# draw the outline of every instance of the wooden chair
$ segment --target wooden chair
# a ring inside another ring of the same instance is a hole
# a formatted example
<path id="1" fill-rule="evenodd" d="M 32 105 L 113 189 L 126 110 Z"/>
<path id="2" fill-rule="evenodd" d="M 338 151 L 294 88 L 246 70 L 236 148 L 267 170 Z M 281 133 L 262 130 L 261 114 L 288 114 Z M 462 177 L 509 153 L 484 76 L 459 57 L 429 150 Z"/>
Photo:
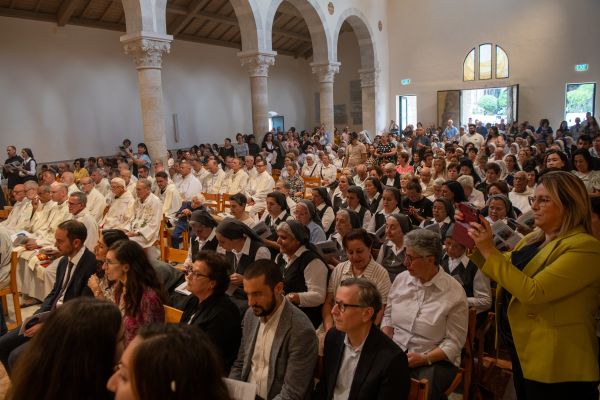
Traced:
<path id="1" fill-rule="evenodd" d="M 165 305 L 163 305 L 165 314 L 165 323 L 170 324 L 177 324 L 180 322 L 183 312 L 184 311 Z"/>
<path id="2" fill-rule="evenodd" d="M 273 178 L 275 181 L 276 183 L 279 179 L 281 174 L 281 170 L 279 169 L 272 169 L 271 174 Z"/>
<path id="3" fill-rule="evenodd" d="M 8 315 L 8 307 L 7 300 L 6 296 L 12 295 L 13 305 L 14 305 L 15 317 L 16 323 L 7 324 L 8 329 L 10 330 L 14 329 L 22 324 L 22 319 L 19 295 L 17 284 L 17 276 L 18 256 L 17 252 L 13 251 L 11 257 L 10 282 L 8 286 L 0 291 L 0 296 L 2 301 L 3 311 L 5 315 Z"/>
<path id="4" fill-rule="evenodd" d="M 1 209 L 3 210 L 0 210 L 0 219 L 4 220 L 7 219 L 9 214 L 10 214 L 10 210 L 5 209 Z"/>
<path id="5" fill-rule="evenodd" d="M 221 194 L 202 193 L 205 199 L 204 205 L 208 208 L 213 210 L 216 212 L 222 212 L 221 201 Z"/>
<path id="6" fill-rule="evenodd" d="M 462 400 L 468 400 L 471 388 L 471 383 L 473 371 L 473 345 L 476 332 L 476 311 L 473 307 L 469 309 L 468 329 L 466 341 L 462 351 L 461 360 L 461 367 L 457 373 L 449 388 L 446 390 L 445 395 L 448 396 L 456 391 L 462 382 Z"/>
<path id="7" fill-rule="evenodd" d="M 428 400 L 429 383 L 427 379 L 423 379 L 419 380 L 411 378 L 408 400 Z"/>
<path id="8" fill-rule="evenodd" d="M 159 236 L 158 240 L 154 243 L 154 245 L 159 247 L 161 260 L 164 259 L 164 249 L 169 246 L 168 242 L 169 238 L 169 233 L 167 229 L 166 230 L 167 224 L 167 217 L 163 216 L 163 218 L 160 225 L 159 232 Z"/>
<path id="9" fill-rule="evenodd" d="M 321 178 L 319 177 L 303 177 L 304 185 L 304 197 L 307 197 L 307 192 L 310 192 L 311 189 L 320 187 L 321 185 Z"/>
<path id="10" fill-rule="evenodd" d="M 187 251 L 189 248 L 190 238 L 189 227 L 187 231 L 186 229 L 182 234 L 182 250 L 183 250 Z"/>
<path id="11" fill-rule="evenodd" d="M 163 250 L 162 258 L 163 262 L 180 264 L 184 263 L 186 259 L 188 254 L 187 250 L 178 249 L 167 246 L 165 246 Z"/>
<path id="12" fill-rule="evenodd" d="M 223 212 L 229 209 L 230 208 L 231 200 L 230 201 L 231 195 L 229 194 L 225 193 L 221 195 L 221 211 L 219 212 Z"/>

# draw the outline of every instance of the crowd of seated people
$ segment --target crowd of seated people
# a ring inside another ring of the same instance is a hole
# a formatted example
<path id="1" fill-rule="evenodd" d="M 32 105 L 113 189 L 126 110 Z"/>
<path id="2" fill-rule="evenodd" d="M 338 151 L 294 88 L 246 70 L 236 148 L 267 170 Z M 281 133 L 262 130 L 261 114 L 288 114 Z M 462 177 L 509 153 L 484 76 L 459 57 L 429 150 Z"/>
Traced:
<path id="1" fill-rule="evenodd" d="M 429 380 L 429 399 L 442 399 L 458 372 L 469 325 L 469 307 L 475 310 L 479 327 L 493 306 L 492 287 L 496 287 L 498 336 L 511 355 L 517 396 L 524 399 L 546 394 L 574 392 L 582 399 L 597 397 L 598 368 L 594 318 L 600 285 L 597 205 L 600 194 L 600 136 L 593 115 L 582 125 L 553 132 L 546 120 L 537 130 L 527 122 L 485 126 L 476 122 L 460 129 L 413 126 L 369 138 L 368 134 L 317 127 L 313 132 L 269 132 L 259 145 L 254 136 L 238 134 L 234 143 L 227 138 L 222 146 L 206 144 L 175 152 L 163 161 L 151 159 L 143 142 L 133 151 L 130 140 L 124 140 L 117 155 L 37 167 L 31 148 L 18 151 L 9 145 L 3 171 L 7 179 L 10 211 L 0 227 L 0 285 L 7 284 L 11 251 L 17 251 L 17 282 L 25 305 L 41 305 L 24 327 L 8 332 L 0 314 L 0 358 L 14 383 L 12 398 L 31 398 L 20 371 L 33 379 L 46 360 L 37 350 L 52 340 L 47 332 L 73 329 L 59 324 L 95 306 L 108 321 L 116 311 L 122 317 L 116 333 L 107 327 L 105 349 L 120 367 L 112 377 L 98 365 L 98 373 L 111 390 L 141 399 L 180 396 L 196 385 L 182 372 L 176 376 L 166 369 L 159 375 L 150 365 L 166 366 L 185 343 L 215 365 L 212 373 L 255 384 L 257 398 L 407 398 L 409 377 Z M 170 246 L 188 248 L 188 258 L 178 267 L 159 260 L 157 241 L 166 224 L 172 226 Z M 182 308 L 181 328 L 164 328 L 164 304 Z M 584 360 L 569 372 L 559 371 L 568 348 Z M 529 348 L 535 341 L 559 348 L 554 359 L 540 355 Z M 221 381 L 207 378 L 202 382 L 218 398 L 229 398 Z M 531 338 L 526 332 L 555 332 L 557 342 Z M 96 394 L 85 398 L 110 398 L 103 385 L 94 382 Z M 554 306 L 565 314 L 550 320 L 542 318 Z M 208 199 L 218 194 L 226 209 L 215 209 Z M 196 368 L 194 357 L 181 361 L 177 369 Z M 323 357 L 317 387 L 313 379 L 318 357 Z M 586 351 L 566 345 L 571 334 Z M 182 243 L 184 231 L 189 233 L 189 243 Z"/>

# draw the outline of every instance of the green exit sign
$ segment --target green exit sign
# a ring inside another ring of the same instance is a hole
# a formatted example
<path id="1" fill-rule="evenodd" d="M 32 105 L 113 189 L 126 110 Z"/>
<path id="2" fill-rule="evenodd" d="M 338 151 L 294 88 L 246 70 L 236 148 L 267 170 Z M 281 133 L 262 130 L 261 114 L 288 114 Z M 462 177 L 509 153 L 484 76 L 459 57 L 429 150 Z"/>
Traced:
<path id="1" fill-rule="evenodd" d="M 405 86 L 410 84 L 411 82 L 411 80 L 409 79 L 402 79 L 401 82 L 401 84 Z"/>
<path id="2" fill-rule="evenodd" d="M 575 70 L 578 72 L 583 72 L 588 70 L 589 69 L 589 65 L 587 64 L 578 64 L 575 66 Z"/>

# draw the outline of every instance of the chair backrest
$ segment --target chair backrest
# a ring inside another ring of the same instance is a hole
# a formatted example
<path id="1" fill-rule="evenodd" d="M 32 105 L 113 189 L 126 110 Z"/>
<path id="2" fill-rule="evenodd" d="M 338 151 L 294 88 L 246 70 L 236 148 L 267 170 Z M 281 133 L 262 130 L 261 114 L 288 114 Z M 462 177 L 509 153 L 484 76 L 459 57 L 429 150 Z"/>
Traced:
<path id="1" fill-rule="evenodd" d="M 205 199 L 204 206 L 215 211 L 216 212 L 222 212 L 221 201 L 221 195 L 219 194 L 206 193 L 202 193 Z"/>
<path id="2" fill-rule="evenodd" d="M 165 322 L 168 324 L 178 324 L 180 321 L 183 313 L 184 312 L 180 310 L 166 305 L 163 305 L 165 314 Z"/>
<path id="3" fill-rule="evenodd" d="M 311 194 L 311 189 L 320 187 L 321 185 L 321 178 L 319 177 L 303 177 L 304 185 L 304 192 L 303 194 L 305 198 L 309 198 L 308 194 Z"/>
<path id="4" fill-rule="evenodd" d="M 0 211 L 0 219 L 4 220 L 7 219 L 10 212 L 9 210 L 3 209 L 1 210 Z"/>
<path id="5" fill-rule="evenodd" d="M 180 264 L 185 262 L 188 254 L 187 250 L 178 249 L 166 246 L 164 248 L 162 260 L 168 263 L 176 263 Z"/>
<path id="6" fill-rule="evenodd" d="M 411 378 L 410 388 L 409 393 L 408 400 L 427 400 L 428 398 L 429 383 L 427 379 L 421 379 L 419 380 Z"/>
<path id="7" fill-rule="evenodd" d="M 231 195 L 227 193 L 225 193 L 221 195 L 221 208 L 222 206 L 221 212 L 225 211 L 226 209 L 230 208 L 231 200 L 230 201 Z"/>

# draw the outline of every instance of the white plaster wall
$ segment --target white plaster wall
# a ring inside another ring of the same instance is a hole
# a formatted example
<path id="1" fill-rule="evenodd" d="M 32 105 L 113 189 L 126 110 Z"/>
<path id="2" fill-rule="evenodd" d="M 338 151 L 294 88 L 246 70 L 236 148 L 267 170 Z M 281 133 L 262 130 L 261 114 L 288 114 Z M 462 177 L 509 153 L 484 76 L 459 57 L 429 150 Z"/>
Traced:
<path id="1" fill-rule="evenodd" d="M 128 137 L 135 143 L 143 140 L 136 68 L 132 58 L 124 54 L 119 39 L 122 33 L 103 30 L 71 26 L 57 30 L 55 24 L 0 17 L 0 35 L 5 38 L 0 45 L 0 136 L 3 146 L 31 147 L 39 162 L 114 153 L 122 138 Z M 169 148 L 187 147 L 201 142 L 222 143 L 224 137 L 233 137 L 237 131 L 251 132 L 250 84 L 247 73 L 241 66 L 236 50 L 175 40 L 163 64 L 163 88 L 165 104 L 167 144 Z M 269 92 L 271 109 L 284 116 L 287 128 L 293 125 L 301 129 L 312 125 L 314 118 L 313 94 L 316 89 L 316 82 L 308 64 L 308 60 L 279 56 L 270 71 Z M 174 142 L 172 113 L 178 113 L 180 141 Z"/>
<path id="2" fill-rule="evenodd" d="M 600 3 L 596 0 L 506 0 L 499 2 L 495 0 L 464 0 L 451 2 L 434 0 L 388 0 L 388 13 L 390 24 L 389 64 L 390 68 L 388 112 L 395 115 L 395 95 L 417 94 L 418 119 L 425 124 L 436 122 L 437 90 L 445 90 L 503 86 L 520 83 L 519 120 L 528 120 L 536 125 L 540 118 L 549 118 L 553 127 L 557 128 L 564 115 L 565 84 L 572 82 L 600 82 L 600 54 L 597 50 L 600 26 L 597 22 L 600 11 Z M 507 53 L 510 60 L 510 79 L 469 82 L 462 82 L 462 63 L 469 50 L 480 43 L 498 43 Z M 576 63 L 589 63 L 590 71 L 583 73 L 574 72 Z M 411 78 L 411 86 L 402 86 L 399 81 L 404 78 Z M 599 96 L 596 95 L 596 111 L 600 104 Z"/>
<path id="3" fill-rule="evenodd" d="M 338 60 L 341 64 L 339 74 L 335 75 L 334 88 L 334 105 L 346 104 L 347 124 L 335 123 L 340 130 L 346 125 L 353 131 L 358 131 L 362 130 L 362 125 L 355 125 L 351 117 L 350 86 L 350 81 L 361 80 L 358 71 L 360 68 L 360 59 L 358 43 L 354 32 L 345 32 L 339 37 L 337 53 L 338 55 Z"/>

